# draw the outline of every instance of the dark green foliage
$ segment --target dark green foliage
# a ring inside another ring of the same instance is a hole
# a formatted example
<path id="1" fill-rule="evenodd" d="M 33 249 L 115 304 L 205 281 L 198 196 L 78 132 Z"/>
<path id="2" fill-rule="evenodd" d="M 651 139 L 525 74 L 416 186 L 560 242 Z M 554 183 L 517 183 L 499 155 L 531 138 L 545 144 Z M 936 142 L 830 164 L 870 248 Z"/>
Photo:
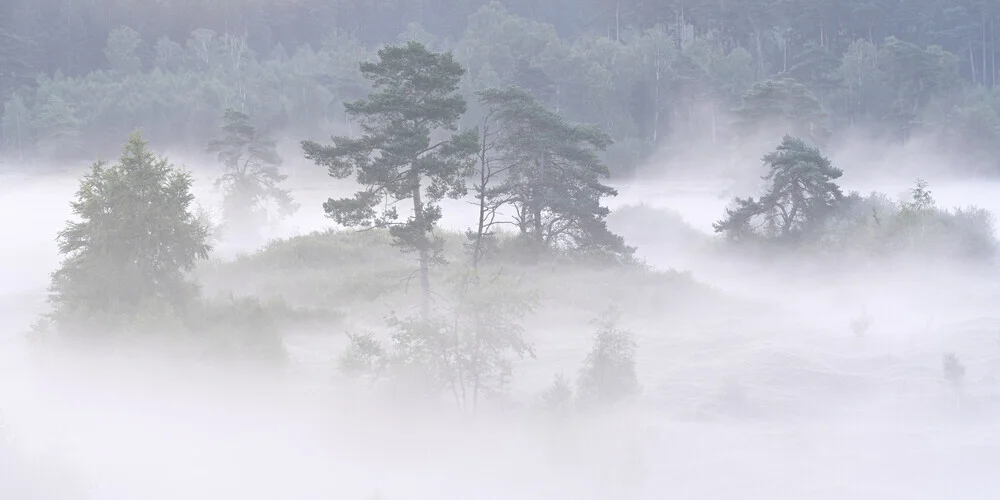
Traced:
<path id="1" fill-rule="evenodd" d="M 795 113 L 780 120 L 784 132 L 816 140 L 863 125 L 880 139 L 904 139 L 916 132 L 962 139 L 967 127 L 970 142 L 948 140 L 949 153 L 992 161 L 991 143 L 980 140 L 983 110 L 968 114 L 997 83 L 997 12 L 988 3 L 878 2 L 851 0 L 831 5 L 812 0 L 779 3 L 701 4 L 549 1 L 440 0 L 433 4 L 395 0 L 363 3 L 344 0 L 229 0 L 225 2 L 163 1 L 141 6 L 119 1 L 7 0 L 0 9 L 0 105 L 17 93 L 34 121 L 53 94 L 77 107 L 82 158 L 112 150 L 121 134 L 138 127 L 166 146 L 199 140 L 212 132 L 212 119 L 230 106 L 256 116 L 268 129 L 302 136 L 345 118 L 339 103 L 365 95 L 368 86 L 351 68 L 375 47 L 398 40 L 426 41 L 435 50 L 451 50 L 468 73 L 460 91 L 471 100 L 476 90 L 513 83 L 529 90 L 534 97 L 572 122 L 597 124 L 616 141 L 603 155 L 614 173 L 627 173 L 663 147 L 680 150 L 704 145 L 720 146 L 760 128 L 728 119 L 751 86 L 775 84 L 792 77 L 809 92 L 778 92 Z M 4 154 L 30 157 L 51 141 L 45 129 L 16 141 L 3 136 Z M 813 115 L 813 101 L 821 103 L 830 123 Z M 483 115 L 474 103 L 466 123 L 479 123 Z"/>
<path id="2" fill-rule="evenodd" d="M 209 142 L 208 151 L 216 154 L 226 170 L 215 184 L 224 190 L 223 217 L 230 229 L 239 237 L 255 237 L 260 226 L 268 221 L 268 203 L 274 203 L 279 218 L 293 215 L 299 206 L 292 201 L 290 193 L 278 185 L 288 178 L 278 170 L 282 161 L 276 150 L 275 142 L 262 134 L 252 125 L 249 116 L 233 109 L 227 109 L 222 117 L 221 129 L 224 135 Z"/>
<path id="3" fill-rule="evenodd" d="M 630 255 L 633 249 L 625 245 L 623 238 L 608 231 L 605 219 L 610 210 L 601 204 L 602 198 L 618 195 L 616 190 L 602 183 L 609 174 L 607 167 L 597 154 L 612 143 L 609 136 L 596 128 L 568 123 L 564 118 L 540 105 L 527 91 L 516 87 L 486 89 L 478 93 L 481 104 L 491 111 L 491 115 L 498 125 L 494 155 L 502 166 L 504 177 L 502 182 L 486 191 L 485 195 L 491 208 L 510 205 L 513 209 L 515 223 L 522 237 L 533 245 L 535 253 L 547 248 L 567 247 L 585 251 Z"/>
<path id="4" fill-rule="evenodd" d="M 50 301 L 53 307 L 52 317 L 59 327 L 85 327 L 89 319 L 102 316 L 114 323 L 114 318 L 135 316 L 150 307 L 166 312 L 184 307 L 195 296 L 196 288 L 185 276 L 198 259 L 206 258 L 210 248 L 206 242 L 207 230 L 191 212 L 191 176 L 177 170 L 164 158 L 156 158 L 139 134 L 130 137 L 117 163 L 97 162 L 83 179 L 72 207 L 77 220 L 69 222 L 58 235 L 59 251 L 66 258 L 52 277 Z"/>
<path id="5" fill-rule="evenodd" d="M 456 91 L 464 70 L 449 53 L 432 53 L 419 43 L 411 42 L 401 46 L 388 46 L 378 51 L 378 63 L 361 63 L 361 71 L 375 89 L 367 99 L 345 104 L 346 112 L 361 125 L 362 135 L 356 138 L 334 136 L 332 146 L 304 140 L 302 144 L 307 158 L 324 167 L 337 179 L 354 175 L 364 189 L 351 198 L 331 199 L 324 204 L 325 213 L 344 226 L 387 227 L 401 249 L 418 253 L 425 313 L 429 307 L 430 295 L 429 267 L 441 260 L 441 240 L 432 233 L 441 215 L 437 202 L 446 196 L 456 198 L 466 194 L 465 181 L 477 149 L 475 133 L 454 133 L 457 121 L 466 110 L 465 99 Z M 401 223 L 395 203 L 411 200 L 413 213 Z M 438 134 L 450 134 L 447 138 L 437 139 Z"/>
<path id="6" fill-rule="evenodd" d="M 779 133 L 807 138 L 812 143 L 821 144 L 829 138 L 831 133 L 829 119 L 825 111 L 814 95 L 803 85 L 790 78 L 775 80 L 768 80 L 754 84 L 743 96 L 741 106 L 736 109 L 737 120 L 735 124 L 736 129 L 742 137 L 749 138 L 761 131 L 766 132 L 776 128 Z"/>
<path id="7" fill-rule="evenodd" d="M 786 135 L 782 142 L 775 151 L 764 156 L 763 160 L 770 171 L 762 178 L 770 184 L 759 198 L 735 198 L 733 208 L 726 209 L 726 217 L 713 225 L 715 232 L 722 233 L 733 240 L 758 239 L 785 242 L 800 242 L 804 239 L 820 237 L 824 224 L 836 211 L 844 196 L 839 187 L 834 181 L 842 176 L 842 171 L 834 166 L 814 147 L 809 146 L 800 139 Z"/>

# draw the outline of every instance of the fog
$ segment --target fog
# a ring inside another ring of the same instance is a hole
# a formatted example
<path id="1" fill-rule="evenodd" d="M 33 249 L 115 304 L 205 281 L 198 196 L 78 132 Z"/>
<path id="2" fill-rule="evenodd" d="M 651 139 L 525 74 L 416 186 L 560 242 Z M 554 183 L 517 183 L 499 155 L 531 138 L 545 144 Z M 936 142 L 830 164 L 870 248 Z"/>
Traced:
<path id="1" fill-rule="evenodd" d="M 870 499 L 995 498 L 1000 482 L 1000 426 L 997 421 L 1000 320 L 994 313 L 999 291 L 996 272 L 901 263 L 893 268 L 856 269 L 835 277 L 786 272 L 735 259 L 722 261 L 660 235 L 623 232 L 627 240 L 640 239 L 640 256 L 658 269 L 677 268 L 735 300 L 753 301 L 760 314 L 713 317 L 694 306 L 677 317 L 626 317 L 638 334 L 638 370 L 644 393 L 635 404 L 608 413 L 557 420 L 507 411 L 467 418 L 446 408 L 394 404 L 331 380 L 342 332 L 329 332 L 328 338 L 286 336 L 294 360 L 284 369 L 194 363 L 165 349 L 75 350 L 26 344 L 21 336 L 44 307 L 45 287 L 59 260 L 53 239 L 69 215 L 69 203 L 85 164 L 76 171 L 40 176 L 4 174 L 0 188 L 0 210 L 4 212 L 0 304 L 4 345 L 0 362 L 0 498 L 187 499 L 358 498 L 417 499 L 470 498 L 523 499 L 539 498 Z M 728 202 L 725 180 L 647 174 L 619 184 L 612 208 L 640 204 L 672 211 L 706 238 Z M 582 319 L 549 317 L 533 338 L 539 359 L 519 362 L 514 398 L 529 402 L 561 370 L 571 375 L 588 349 L 590 338 L 561 330 L 557 325 Z M 272 230 L 271 237 L 286 237 L 331 227 L 320 207 L 325 198 L 350 191 L 350 184 L 331 180 L 309 165 L 296 165 L 290 182 L 301 211 Z M 998 184 L 930 177 L 934 195 L 941 206 L 978 205 L 999 213 Z M 970 382 L 960 398 L 941 376 L 941 354 L 955 351 L 967 366 Z M 910 177 L 854 179 L 846 175 L 844 188 L 898 194 L 913 184 Z M 196 171 L 198 202 L 210 209 L 218 205 L 209 167 L 175 154 L 170 157 Z M 442 227 L 463 231 L 474 207 L 446 201 Z M 847 323 L 863 308 L 874 315 L 873 329 L 863 340 L 853 337 Z M 222 241 L 214 258 L 225 259 L 253 249 Z"/>

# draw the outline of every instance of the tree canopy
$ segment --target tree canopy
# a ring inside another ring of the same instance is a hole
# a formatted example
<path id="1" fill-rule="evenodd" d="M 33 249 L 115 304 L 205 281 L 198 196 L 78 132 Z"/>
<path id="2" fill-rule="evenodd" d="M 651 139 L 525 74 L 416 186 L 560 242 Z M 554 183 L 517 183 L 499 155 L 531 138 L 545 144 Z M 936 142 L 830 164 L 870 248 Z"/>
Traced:
<path id="1" fill-rule="evenodd" d="M 52 278 L 50 300 L 54 309 L 53 318 L 64 327 L 78 327 L 92 319 L 131 315 L 150 305 L 178 308 L 193 296 L 195 289 L 185 276 L 198 259 L 206 258 L 210 249 L 207 228 L 192 212 L 191 177 L 147 149 L 147 144 L 137 131 L 128 139 L 116 164 L 97 161 L 81 182 L 76 198 L 70 205 L 77 220 L 69 221 L 58 236 L 59 250 L 65 259 Z"/>
<path id="2" fill-rule="evenodd" d="M 458 197 L 467 193 L 466 180 L 477 150 L 475 131 L 456 133 L 457 123 L 466 110 L 466 101 L 458 91 L 461 78 L 465 71 L 450 53 L 433 53 L 420 43 L 410 42 L 403 45 L 388 46 L 378 51 L 379 62 L 363 62 L 360 67 L 363 76 L 372 83 L 374 90 L 366 99 L 344 104 L 348 115 L 359 122 L 362 132 L 360 137 L 333 137 L 333 145 L 321 145 L 312 141 L 303 141 L 302 146 L 307 158 L 328 169 L 330 176 L 343 178 L 354 175 L 363 189 L 350 198 L 330 199 L 323 206 L 327 214 L 341 225 L 388 227 L 399 247 L 418 253 L 421 285 L 425 298 L 425 310 L 430 299 L 429 266 L 440 259 L 441 240 L 433 235 L 434 226 L 442 215 L 437 202 L 446 197 Z M 396 203 L 404 200 L 412 201 L 412 215 L 400 223 Z"/>
<path id="3" fill-rule="evenodd" d="M 601 182 L 610 175 L 608 169 L 598 154 L 612 143 L 611 137 L 596 127 L 573 124 L 538 103 L 527 90 L 516 87 L 483 90 L 479 94 L 480 103 L 493 111 L 491 115 L 497 123 L 496 159 L 503 165 L 504 180 L 487 193 L 491 206 L 511 205 L 513 219 L 521 235 L 531 241 L 538 249 L 564 246 L 617 253 L 630 253 L 622 239 L 608 230 L 605 221 L 609 209 L 601 204 L 602 198 L 618 195 L 615 189 Z"/>
<path id="4" fill-rule="evenodd" d="M 976 2 L 945 6 L 929 1 L 876 3 L 854 0 L 829 5 L 813 0 L 780 3 L 754 2 L 731 6 L 626 1 L 585 3 L 472 0 L 388 1 L 365 5 L 344 0 L 296 0 L 292 1 L 230 0 L 221 4 L 185 0 L 147 4 L 107 0 L 82 4 L 65 0 L 11 0 L 0 6 L 0 102 L 4 111 L 0 155 L 29 160 L 56 157 L 90 158 L 115 151 L 122 136 L 137 127 L 164 146 L 189 143 L 215 134 L 214 118 L 230 107 L 243 111 L 269 131 L 301 137 L 346 119 L 341 103 L 365 96 L 372 84 L 356 71 L 358 60 L 376 60 L 376 46 L 419 39 L 435 51 L 450 51 L 465 70 L 459 91 L 471 105 L 461 124 L 472 127 L 484 118 L 475 91 L 515 84 L 571 122 L 596 125 L 615 141 L 602 155 L 614 174 L 624 174 L 664 148 L 674 151 L 709 143 L 714 148 L 739 140 L 764 108 L 746 103 L 742 98 L 756 95 L 795 111 L 793 123 L 761 138 L 771 143 L 787 132 L 814 142 L 865 126 L 874 140 L 900 141 L 917 134 L 958 159 L 955 169 L 996 172 L 1000 129 L 987 125 L 1000 120 L 996 105 L 997 10 Z"/>
<path id="5" fill-rule="evenodd" d="M 274 203 L 278 218 L 293 215 L 298 208 L 288 191 L 278 185 L 288 178 L 278 170 L 283 160 L 277 153 L 275 141 L 257 130 L 247 114 L 228 108 L 222 116 L 221 135 L 208 143 L 207 150 L 216 154 L 225 170 L 215 183 L 224 190 L 223 215 L 233 234 L 238 237 L 256 237 L 259 227 L 268 221 L 269 204 Z"/>
<path id="6" fill-rule="evenodd" d="M 713 225 L 715 231 L 733 239 L 762 238 L 770 240 L 789 241 L 816 235 L 827 218 L 832 215 L 844 196 L 836 181 L 844 173 L 830 163 L 816 147 L 810 146 L 800 139 L 786 135 L 776 150 L 764 156 L 763 161 L 769 170 L 763 178 L 768 184 L 759 198 L 735 198 L 734 207 L 726 209 L 726 217 Z"/>

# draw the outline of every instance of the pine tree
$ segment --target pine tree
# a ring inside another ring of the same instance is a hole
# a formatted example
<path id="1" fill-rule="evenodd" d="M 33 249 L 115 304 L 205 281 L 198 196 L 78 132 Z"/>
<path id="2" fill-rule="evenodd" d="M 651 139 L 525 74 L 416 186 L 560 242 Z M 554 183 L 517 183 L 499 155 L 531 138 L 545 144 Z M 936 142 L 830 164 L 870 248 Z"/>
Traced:
<path id="1" fill-rule="evenodd" d="M 350 198 L 328 200 L 324 205 L 325 212 L 338 223 L 346 226 L 387 227 L 399 248 L 418 253 L 423 316 L 428 316 L 431 296 L 430 265 L 441 261 L 442 240 L 434 235 L 434 228 L 441 215 L 441 208 L 435 203 L 447 196 L 457 198 L 467 193 L 466 178 L 477 150 L 475 132 L 455 133 L 457 122 L 466 110 L 466 101 L 458 91 L 460 81 L 465 71 L 450 53 L 434 53 L 415 41 L 404 45 L 388 46 L 378 51 L 379 61 L 361 63 L 361 73 L 375 88 L 366 99 L 345 104 L 348 115 L 360 124 L 362 135 L 356 138 L 334 136 L 332 145 L 321 145 L 311 141 L 303 141 L 302 145 L 307 158 L 328 169 L 331 176 L 343 179 L 353 174 L 363 189 Z M 413 213 L 405 222 L 400 222 L 395 204 L 405 200 L 411 200 Z"/>
<path id="2" fill-rule="evenodd" d="M 760 237 L 765 239 L 788 241 L 814 234 L 844 198 L 842 191 L 834 181 L 842 176 L 842 171 L 837 168 L 814 147 L 808 146 L 800 139 L 786 135 L 776 150 L 764 156 L 763 161 L 770 169 L 763 179 L 771 184 L 759 198 L 735 198 L 733 208 L 726 209 L 726 217 L 712 225 L 715 231 L 733 239 Z"/>
<path id="3" fill-rule="evenodd" d="M 233 109 L 227 109 L 222 116 L 222 136 L 209 142 L 208 151 L 216 154 L 225 167 L 224 173 L 216 182 L 216 187 L 224 190 L 223 217 L 235 235 L 241 238 L 253 238 L 257 236 L 259 227 L 268 221 L 268 203 L 274 203 L 279 217 L 291 216 L 299 207 L 293 201 L 289 192 L 278 185 L 288 178 L 278 170 L 283 160 L 277 153 L 275 142 L 258 131 L 252 124 L 249 116 Z"/>
<path id="4" fill-rule="evenodd" d="M 602 198 L 618 195 L 615 189 L 601 182 L 610 175 L 608 169 L 597 154 L 612 143 L 609 136 L 597 128 L 573 124 L 541 105 L 526 90 L 516 87 L 479 91 L 480 102 L 488 109 L 496 122 L 495 154 L 501 166 L 494 166 L 506 175 L 504 181 L 484 194 L 492 200 L 487 205 L 493 207 L 505 204 L 514 206 L 515 220 L 522 236 L 533 245 L 535 251 L 562 246 L 587 251 L 606 251 L 619 254 L 629 254 L 634 250 L 624 244 L 624 240 L 607 229 L 605 219 L 610 210 L 601 204 Z"/>

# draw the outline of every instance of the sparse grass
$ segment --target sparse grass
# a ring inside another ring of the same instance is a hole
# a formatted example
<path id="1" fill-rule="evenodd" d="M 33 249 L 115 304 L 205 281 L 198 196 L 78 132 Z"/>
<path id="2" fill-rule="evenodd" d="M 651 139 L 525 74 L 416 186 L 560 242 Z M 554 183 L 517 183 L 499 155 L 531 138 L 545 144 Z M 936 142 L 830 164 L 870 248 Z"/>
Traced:
<path id="1" fill-rule="evenodd" d="M 272 242 L 254 254 L 243 256 L 231 262 L 213 262 L 201 267 L 198 278 L 208 294 L 231 293 L 256 296 L 262 300 L 280 299 L 291 307 L 304 307 L 327 312 L 337 311 L 347 317 L 372 316 L 377 323 L 385 313 L 414 305 L 417 295 L 414 271 L 418 268 L 415 258 L 393 247 L 386 231 L 326 231 Z M 591 316 L 611 304 L 621 303 L 624 311 L 637 314 L 662 313 L 712 301 L 718 294 L 697 282 L 687 273 L 653 270 L 641 264 L 590 263 L 558 258 L 538 264 L 522 263 L 501 253 L 484 265 L 481 273 L 486 277 L 500 273 L 517 278 L 523 287 L 537 290 L 544 301 L 543 314 L 572 312 Z M 445 232 L 447 265 L 432 270 L 432 282 L 438 301 L 449 300 L 444 290 L 465 265 L 464 235 Z"/>

